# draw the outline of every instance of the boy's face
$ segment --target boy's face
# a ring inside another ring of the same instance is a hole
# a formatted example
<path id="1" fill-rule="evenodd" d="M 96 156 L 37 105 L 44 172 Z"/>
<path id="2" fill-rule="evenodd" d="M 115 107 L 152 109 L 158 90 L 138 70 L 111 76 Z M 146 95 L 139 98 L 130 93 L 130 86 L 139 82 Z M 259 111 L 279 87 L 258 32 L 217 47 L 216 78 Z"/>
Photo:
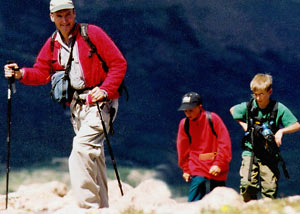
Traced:
<path id="1" fill-rule="evenodd" d="M 187 118 L 191 119 L 189 120 L 194 120 L 198 118 L 202 109 L 202 105 L 198 105 L 200 106 L 195 106 L 194 108 L 186 110 L 184 110 L 184 112 Z"/>
<path id="2" fill-rule="evenodd" d="M 255 100 L 256 100 L 259 107 L 259 108 L 263 109 L 266 108 L 269 103 L 270 99 L 270 95 L 272 94 L 272 89 L 267 90 L 269 91 L 263 90 L 257 90 L 253 92 L 253 96 Z"/>

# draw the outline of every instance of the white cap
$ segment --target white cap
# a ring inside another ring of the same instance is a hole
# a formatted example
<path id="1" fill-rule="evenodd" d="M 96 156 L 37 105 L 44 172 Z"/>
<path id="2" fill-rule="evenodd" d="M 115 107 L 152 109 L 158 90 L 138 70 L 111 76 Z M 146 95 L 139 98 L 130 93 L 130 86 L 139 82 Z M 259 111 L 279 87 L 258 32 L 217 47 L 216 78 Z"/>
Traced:
<path id="1" fill-rule="evenodd" d="M 50 12 L 53 13 L 60 10 L 67 9 L 72 9 L 74 8 L 74 4 L 73 4 L 72 0 L 51 0 L 50 3 Z"/>

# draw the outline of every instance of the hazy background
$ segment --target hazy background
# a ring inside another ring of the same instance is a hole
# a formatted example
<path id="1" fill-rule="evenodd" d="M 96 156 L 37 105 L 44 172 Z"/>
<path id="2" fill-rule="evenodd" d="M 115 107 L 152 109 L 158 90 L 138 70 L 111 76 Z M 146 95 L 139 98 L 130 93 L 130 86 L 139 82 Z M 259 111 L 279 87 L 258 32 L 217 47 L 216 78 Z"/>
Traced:
<path id="1" fill-rule="evenodd" d="M 181 171 L 177 166 L 176 139 L 178 122 L 185 115 L 177 111 L 182 95 L 190 91 L 199 92 L 203 97 L 205 108 L 220 115 L 229 129 L 232 140 L 233 156 L 227 184 L 237 190 L 239 186 L 240 148 L 240 141 L 243 134 L 242 130 L 229 114 L 229 108 L 233 105 L 250 99 L 249 84 L 253 76 L 259 72 L 272 74 L 274 79 L 274 97 L 290 108 L 297 118 L 300 118 L 299 99 L 300 37 L 300 1 L 296 0 L 275 1 L 261 0 L 244 1 L 234 0 L 162 0 L 158 1 L 140 0 L 117 1 L 75 0 L 77 11 L 77 21 L 100 25 L 110 35 L 124 55 L 128 62 L 126 81 L 130 94 L 129 102 L 125 102 L 125 97 L 121 97 L 119 112 L 115 125 L 116 134 L 110 139 L 118 166 L 131 167 L 143 167 L 160 171 L 163 177 L 169 184 L 177 186 L 186 186 L 181 179 Z M 54 157 L 68 157 L 71 150 L 73 132 L 68 112 L 49 98 L 50 85 L 34 87 L 17 83 L 17 93 L 13 95 L 12 116 L 11 162 L 13 169 L 25 168 L 37 163 L 50 161 Z M 10 0 L 1 3 L 0 14 L 0 62 L 3 67 L 7 60 L 15 60 L 21 66 L 32 66 L 41 47 L 56 28 L 49 18 L 49 0 L 24 1 Z M 300 174 L 299 143 L 299 132 L 285 136 L 281 150 L 291 176 L 290 180 L 281 177 L 279 193 L 282 196 L 300 194 L 299 178 Z M 0 173 L 5 173 L 7 125 L 7 80 L 0 74 L 1 121 L 0 126 Z M 107 155 L 107 164 L 111 158 Z"/>

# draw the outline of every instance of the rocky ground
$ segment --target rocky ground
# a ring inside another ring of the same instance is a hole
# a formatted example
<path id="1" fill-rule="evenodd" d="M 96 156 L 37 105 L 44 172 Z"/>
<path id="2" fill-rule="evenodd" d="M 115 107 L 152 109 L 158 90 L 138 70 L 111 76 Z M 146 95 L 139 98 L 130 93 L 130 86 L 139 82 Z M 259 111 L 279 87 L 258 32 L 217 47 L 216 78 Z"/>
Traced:
<path id="1" fill-rule="evenodd" d="M 247 203 L 243 202 L 241 197 L 235 190 L 225 187 L 218 187 L 208 194 L 200 201 L 192 203 L 183 202 L 179 202 L 171 198 L 171 193 L 167 185 L 162 181 L 155 179 L 147 179 L 134 188 L 126 183 L 121 183 L 124 191 L 124 196 L 121 196 L 118 184 L 115 180 L 109 182 L 109 188 L 110 208 L 107 208 L 98 210 L 82 209 L 77 206 L 71 192 L 64 183 L 56 181 L 40 184 L 35 184 L 20 186 L 18 190 L 9 194 L 8 210 L 5 209 L 5 195 L 0 195 L 0 213 L 3 214 L 93 214 L 163 214 L 190 214 L 203 213 L 207 214 L 212 213 L 232 214 L 239 213 L 249 213 L 253 214 L 257 213 L 262 214 L 266 213 L 279 214 L 300 214 L 300 196 L 294 196 L 283 199 L 273 200 L 263 199 Z"/>

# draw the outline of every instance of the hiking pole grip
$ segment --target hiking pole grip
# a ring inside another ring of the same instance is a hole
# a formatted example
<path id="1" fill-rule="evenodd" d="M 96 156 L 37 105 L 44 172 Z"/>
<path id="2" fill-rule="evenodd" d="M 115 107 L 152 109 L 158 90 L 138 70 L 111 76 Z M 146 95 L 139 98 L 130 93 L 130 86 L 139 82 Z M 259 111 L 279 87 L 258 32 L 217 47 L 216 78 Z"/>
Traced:
<path id="1" fill-rule="evenodd" d="M 9 100 L 11 98 L 11 94 L 14 93 L 16 93 L 15 79 L 13 75 L 12 77 L 9 77 L 8 80 L 8 86 L 9 84 L 8 88 L 9 92 L 8 90 L 8 96 Z M 12 60 L 8 60 L 7 63 L 7 64 L 11 64 L 16 63 Z M 17 71 L 18 71 L 21 69 L 13 67 L 12 70 Z"/>
<path id="2" fill-rule="evenodd" d="M 102 111 L 99 105 L 99 103 L 98 101 L 96 102 L 98 110 L 100 117 L 101 122 L 103 129 L 104 134 L 108 148 L 108 150 L 110 154 L 112 162 L 116 176 L 120 190 L 122 196 L 124 195 L 123 192 L 122 186 L 119 175 L 117 168 L 117 166 L 113 153 L 108 136 L 108 135 L 105 124 L 102 114 Z M 104 106 L 103 104 L 102 109 Z"/>

